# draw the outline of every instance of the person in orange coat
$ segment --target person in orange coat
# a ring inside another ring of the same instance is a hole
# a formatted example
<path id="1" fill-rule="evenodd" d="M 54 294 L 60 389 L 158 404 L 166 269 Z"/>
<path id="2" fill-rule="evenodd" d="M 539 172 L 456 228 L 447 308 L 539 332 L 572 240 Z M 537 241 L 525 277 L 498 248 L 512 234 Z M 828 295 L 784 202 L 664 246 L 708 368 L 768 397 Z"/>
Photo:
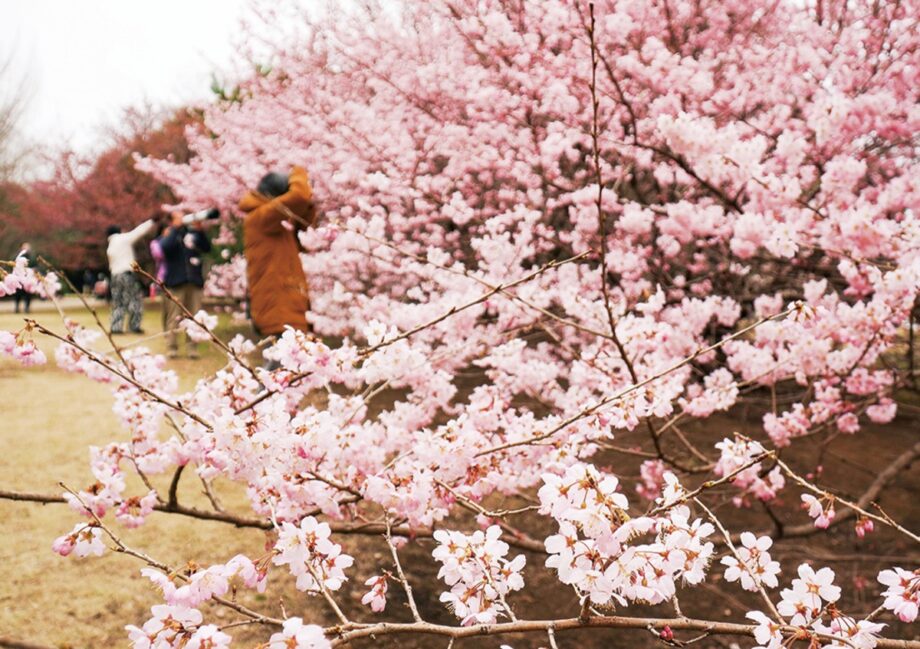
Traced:
<path id="1" fill-rule="evenodd" d="M 310 329 L 305 315 L 309 307 L 308 286 L 299 255 L 302 249 L 296 234 L 314 223 L 316 213 L 311 185 L 306 170 L 300 167 L 294 167 L 287 178 L 277 173 L 268 173 L 260 182 L 255 191 L 248 192 L 240 201 L 239 208 L 246 213 L 243 224 L 244 254 L 246 259 L 251 318 L 257 333 L 263 336 L 280 335 L 287 326 L 306 332 Z"/>

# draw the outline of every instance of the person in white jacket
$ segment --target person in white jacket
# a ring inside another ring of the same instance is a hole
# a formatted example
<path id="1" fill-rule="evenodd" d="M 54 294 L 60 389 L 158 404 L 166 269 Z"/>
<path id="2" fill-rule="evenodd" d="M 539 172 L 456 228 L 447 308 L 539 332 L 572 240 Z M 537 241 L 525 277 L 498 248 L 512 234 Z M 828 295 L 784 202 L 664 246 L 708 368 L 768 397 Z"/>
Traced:
<path id="1" fill-rule="evenodd" d="M 142 286 L 132 269 L 136 260 L 134 246 L 141 239 L 155 231 L 156 223 L 155 219 L 148 219 L 130 231 L 123 233 L 118 226 L 110 226 L 106 232 L 108 241 L 107 254 L 111 278 L 112 309 L 110 330 L 112 334 L 124 333 L 123 325 L 126 314 L 130 331 L 134 333 L 143 333 L 141 326 L 142 314 Z"/>

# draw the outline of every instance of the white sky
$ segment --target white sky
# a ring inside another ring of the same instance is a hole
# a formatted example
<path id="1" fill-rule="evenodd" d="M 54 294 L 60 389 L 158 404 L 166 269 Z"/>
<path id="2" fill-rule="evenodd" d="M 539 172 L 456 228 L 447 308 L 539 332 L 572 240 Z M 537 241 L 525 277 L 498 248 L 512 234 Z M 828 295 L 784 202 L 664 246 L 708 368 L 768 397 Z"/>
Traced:
<path id="1" fill-rule="evenodd" d="M 122 109 L 149 103 L 156 107 L 175 107 L 190 101 L 208 99 L 212 72 L 229 72 L 235 59 L 234 44 L 240 42 L 239 22 L 250 10 L 249 0 L 0 0 L 0 57 L 13 53 L 15 68 L 26 77 L 31 98 L 21 125 L 23 138 L 41 147 L 55 149 L 69 144 L 82 151 L 91 151 L 100 143 L 100 129 L 117 125 Z"/>

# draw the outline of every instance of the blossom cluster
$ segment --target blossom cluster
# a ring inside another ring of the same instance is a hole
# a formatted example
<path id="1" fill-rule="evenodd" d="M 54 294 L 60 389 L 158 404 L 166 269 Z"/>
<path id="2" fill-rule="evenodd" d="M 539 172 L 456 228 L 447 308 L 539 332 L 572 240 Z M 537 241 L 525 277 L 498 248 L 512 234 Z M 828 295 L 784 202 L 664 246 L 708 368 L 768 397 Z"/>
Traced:
<path id="1" fill-rule="evenodd" d="M 192 341 L 199 342 L 208 341 L 211 337 L 211 333 L 218 324 L 218 317 L 203 310 L 200 310 L 191 317 L 187 317 L 182 319 L 179 324 L 179 329 L 185 332 Z"/>
<path id="2" fill-rule="evenodd" d="M 713 469 L 713 473 L 720 476 L 732 476 L 731 483 L 742 492 L 732 500 L 739 506 L 747 502 L 747 495 L 765 501 L 771 501 L 785 485 L 785 479 L 780 468 L 776 465 L 764 476 L 763 463 L 754 459 L 765 454 L 766 450 L 762 444 L 756 441 L 737 437 L 733 439 L 725 438 L 714 446 L 720 451 L 720 455 Z"/>
<path id="3" fill-rule="evenodd" d="M 276 565 L 287 565 L 291 573 L 296 579 L 296 587 L 300 590 L 314 593 L 326 590 L 335 591 L 348 579 L 343 571 L 353 565 L 353 558 L 341 552 L 341 546 L 329 540 L 331 529 L 327 523 L 318 523 L 314 517 L 306 517 L 297 525 L 287 522 L 282 522 L 275 548 L 275 555 L 271 561 Z"/>
<path id="4" fill-rule="evenodd" d="M 781 590 L 781 599 L 776 608 L 782 619 L 771 619 L 761 611 L 751 611 L 746 616 L 757 624 L 754 633 L 760 649 L 781 649 L 788 641 L 781 630 L 781 625 L 790 624 L 799 629 L 799 633 L 805 633 L 802 637 L 811 639 L 812 646 L 828 649 L 846 647 L 858 649 L 872 649 L 876 646 L 879 635 L 886 625 L 882 623 L 873 622 L 870 618 L 859 620 L 844 615 L 834 605 L 840 599 L 841 589 L 834 584 L 835 574 L 830 568 L 825 567 L 816 571 L 807 564 L 801 564 L 798 568 L 798 578 L 792 580 L 790 588 Z"/>
<path id="5" fill-rule="evenodd" d="M 157 586 L 162 592 L 165 602 L 171 606 L 182 606 L 188 608 L 197 608 L 203 603 L 215 597 L 220 597 L 228 593 L 236 583 L 264 593 L 267 582 L 267 565 L 257 565 L 244 555 L 237 555 L 225 564 L 217 564 L 204 569 L 189 570 L 181 579 L 181 585 L 175 585 L 179 576 L 163 574 L 160 570 L 149 568 L 142 569 L 141 573 Z"/>
<path id="6" fill-rule="evenodd" d="M 301 618 L 295 616 L 285 620 L 282 631 L 272 635 L 266 649 L 329 649 L 332 645 L 324 635 L 321 627 L 311 624 L 304 624 Z"/>
<path id="7" fill-rule="evenodd" d="M 714 552 L 713 543 L 706 540 L 714 531 L 713 524 L 692 518 L 688 507 L 681 505 L 665 505 L 666 514 L 658 516 L 629 517 L 627 497 L 617 491 L 619 483 L 616 477 L 601 474 L 592 465 L 571 466 L 562 476 L 549 474 L 543 476 L 544 485 L 539 492 L 542 509 L 559 523 L 559 533 L 546 539 L 547 565 L 557 571 L 560 581 L 574 586 L 595 605 L 610 606 L 634 601 L 655 604 L 670 600 L 675 594 L 679 583 L 698 584 L 703 580 Z M 646 537 L 648 542 L 639 542 L 640 537 Z"/>
<path id="8" fill-rule="evenodd" d="M 57 538 L 52 545 L 52 549 L 62 556 L 74 555 L 81 558 L 89 556 L 101 556 L 105 551 L 106 547 L 103 541 L 104 534 L 100 526 L 90 523 L 77 523 L 70 533 Z"/>
<path id="9" fill-rule="evenodd" d="M 213 625 L 202 625 L 203 617 L 199 610 L 182 606 L 154 605 L 151 610 L 153 616 L 140 627 L 130 625 L 126 627 L 133 649 L 165 649 L 194 647 L 198 649 L 221 649 L 229 646 L 232 637 L 220 631 Z"/>
<path id="10" fill-rule="evenodd" d="M 518 555 L 510 560 L 506 558 L 510 547 L 501 540 L 501 529 L 493 524 L 484 531 L 477 531 L 470 535 L 451 531 L 438 530 L 433 537 L 439 544 L 432 553 L 435 559 L 442 564 L 438 575 L 451 589 L 441 594 L 440 600 L 448 604 L 464 625 L 475 624 L 493 624 L 502 616 L 515 617 L 504 597 L 510 593 L 524 588 L 524 582 L 521 573 L 525 563 L 525 555 Z"/>
<path id="11" fill-rule="evenodd" d="M 889 588 L 881 594 L 885 599 L 883 606 L 894 613 L 903 622 L 912 622 L 917 619 L 920 602 L 920 570 L 911 572 L 897 567 L 891 570 L 885 570 L 879 573 L 878 581 Z"/>
<path id="12" fill-rule="evenodd" d="M 833 499 L 828 497 L 823 497 L 819 498 L 809 494 L 803 494 L 801 497 L 803 507 L 807 509 L 808 514 L 814 521 L 815 528 L 825 529 L 829 526 L 836 516 Z"/>
<path id="13" fill-rule="evenodd" d="M 9 271 L 0 268 L 0 297 L 12 295 L 19 291 L 30 293 L 49 300 L 61 290 L 61 283 L 56 273 L 50 272 L 43 275 L 29 266 L 28 258 L 21 256 L 14 261 Z"/>
<path id="14" fill-rule="evenodd" d="M 209 271 L 205 282 L 204 293 L 209 296 L 244 301 L 248 296 L 248 291 L 246 273 L 246 261 L 244 256 L 240 254 L 230 256 L 227 262 L 214 265 Z"/>
<path id="15" fill-rule="evenodd" d="M 741 545 L 737 552 L 737 556 L 727 556 L 722 558 L 721 563 L 726 566 L 725 579 L 730 582 L 740 581 L 742 588 L 749 591 L 756 591 L 761 587 L 776 588 L 778 584 L 777 576 L 780 571 L 780 564 L 772 559 L 768 551 L 774 541 L 768 536 L 757 537 L 749 532 L 745 532 L 740 535 Z"/>
<path id="16" fill-rule="evenodd" d="M 26 367 L 40 365 L 46 363 L 47 359 L 44 353 L 27 333 L 27 328 L 15 334 L 11 332 L 0 330 L 0 355 L 10 356 L 22 365 Z"/>

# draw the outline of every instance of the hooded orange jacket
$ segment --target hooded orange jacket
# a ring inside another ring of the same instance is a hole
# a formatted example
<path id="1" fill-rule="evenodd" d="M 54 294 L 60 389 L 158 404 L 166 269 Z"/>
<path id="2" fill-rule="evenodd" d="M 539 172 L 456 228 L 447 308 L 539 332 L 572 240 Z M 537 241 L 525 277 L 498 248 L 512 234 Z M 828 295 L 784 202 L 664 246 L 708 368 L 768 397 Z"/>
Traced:
<path id="1" fill-rule="evenodd" d="M 315 213 L 312 197 L 313 193 L 306 170 L 295 166 L 289 176 L 289 189 L 285 194 L 271 199 L 256 192 L 250 192 L 240 200 L 239 208 L 246 213 L 243 225 L 244 244 L 252 321 L 261 335 L 281 334 L 286 325 L 307 332 L 306 312 L 309 306 L 308 286 L 299 256 L 301 249 L 296 233 L 314 223 Z"/>

